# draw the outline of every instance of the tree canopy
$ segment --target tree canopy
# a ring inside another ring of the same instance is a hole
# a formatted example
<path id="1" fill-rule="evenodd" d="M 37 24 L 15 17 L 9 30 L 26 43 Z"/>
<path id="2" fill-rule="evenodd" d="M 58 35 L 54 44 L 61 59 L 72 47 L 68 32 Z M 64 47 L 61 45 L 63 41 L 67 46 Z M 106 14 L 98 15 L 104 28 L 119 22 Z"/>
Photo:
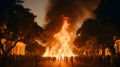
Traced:
<path id="1" fill-rule="evenodd" d="M 0 0 L 0 48 L 2 51 L 2 59 L 4 60 L 5 58 L 12 49 L 13 48 L 15 47 L 17 42 L 21 42 L 29 44 L 30 43 L 32 42 L 30 41 L 35 42 L 35 40 L 34 39 L 38 37 L 36 36 L 38 36 L 44 32 L 43 28 L 39 26 L 35 21 L 34 23 L 34 20 L 36 16 L 32 13 L 31 14 L 30 9 L 22 7 L 24 6 L 20 4 L 24 3 L 23 2 L 22 0 Z M 5 49 L 4 45 L 8 45 L 11 46 L 7 49 Z M 2 39 L 6 40 L 5 41 L 3 44 Z"/>
<path id="2" fill-rule="evenodd" d="M 92 20 L 94 19 L 88 19 L 85 21 L 84 22 L 82 25 L 82 27 L 78 29 L 77 34 L 78 35 L 79 35 L 81 36 L 77 36 L 76 41 L 75 39 L 75 44 L 79 47 L 84 46 L 89 40 L 93 39 L 93 42 L 94 40 L 94 45 L 100 47 L 102 46 L 103 50 L 104 49 L 107 47 L 109 47 L 111 51 L 111 53 L 114 55 L 115 54 L 114 45 L 113 37 L 115 36 L 119 36 L 120 35 L 119 26 L 120 26 L 119 21 L 119 15 L 120 17 L 118 10 L 119 9 L 117 5 L 119 5 L 116 0 L 115 1 L 111 0 L 101 0 L 101 1 L 100 5 L 96 8 L 97 9 L 93 11 L 96 15 L 96 19 Z M 96 38 L 94 39 L 92 38 Z"/>

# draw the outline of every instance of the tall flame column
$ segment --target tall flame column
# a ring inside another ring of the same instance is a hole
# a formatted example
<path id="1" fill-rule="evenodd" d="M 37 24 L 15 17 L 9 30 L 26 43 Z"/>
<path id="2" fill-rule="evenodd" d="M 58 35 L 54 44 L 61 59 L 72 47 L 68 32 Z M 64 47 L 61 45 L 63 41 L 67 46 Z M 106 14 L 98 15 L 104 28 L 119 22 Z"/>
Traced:
<path id="1" fill-rule="evenodd" d="M 63 57 L 61 58 L 67 57 L 71 57 L 75 55 L 73 54 L 69 44 L 71 38 L 70 34 L 67 30 L 69 26 L 68 21 L 68 17 L 64 17 L 63 21 L 63 25 L 60 31 L 61 32 L 56 33 L 54 36 L 54 38 L 58 40 L 60 44 L 59 46 L 59 44 L 55 44 L 55 46 L 53 46 L 50 50 L 48 46 L 46 50 L 46 51 L 43 56 L 44 57 L 54 57 L 59 58 Z M 60 49 L 57 48 L 58 46 L 59 48 Z"/>

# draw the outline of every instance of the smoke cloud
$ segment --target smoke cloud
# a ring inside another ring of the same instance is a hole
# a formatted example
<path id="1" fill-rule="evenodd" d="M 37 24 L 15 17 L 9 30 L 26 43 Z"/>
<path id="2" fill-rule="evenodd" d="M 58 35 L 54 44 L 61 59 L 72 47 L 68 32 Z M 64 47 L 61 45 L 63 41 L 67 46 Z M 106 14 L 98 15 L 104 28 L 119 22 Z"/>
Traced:
<path id="1" fill-rule="evenodd" d="M 76 26 L 77 23 L 78 24 L 84 21 L 85 18 L 90 18 L 94 16 L 92 13 L 92 11 L 96 8 L 100 1 L 101 0 L 49 0 L 49 4 L 47 9 L 46 18 L 46 22 L 48 22 L 44 24 L 46 24 L 45 29 L 45 30 L 48 34 L 50 36 L 54 35 L 56 33 L 61 29 L 62 25 L 62 21 L 63 17 L 62 17 L 63 15 L 67 17 L 69 17 L 70 30 L 73 30 Z M 77 26 L 81 26 L 79 25 L 77 25 Z"/>

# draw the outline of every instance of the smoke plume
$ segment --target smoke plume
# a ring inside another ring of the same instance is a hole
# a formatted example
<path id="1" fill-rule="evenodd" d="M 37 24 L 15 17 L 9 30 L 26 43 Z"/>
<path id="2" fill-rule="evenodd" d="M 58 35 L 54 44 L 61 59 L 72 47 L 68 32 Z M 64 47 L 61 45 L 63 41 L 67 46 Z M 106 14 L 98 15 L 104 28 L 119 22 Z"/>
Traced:
<path id="1" fill-rule="evenodd" d="M 48 22 L 44 24 L 46 24 L 45 29 L 45 30 L 48 34 L 50 36 L 54 35 L 55 33 L 59 32 L 60 28 L 61 30 L 62 24 L 63 15 L 67 17 L 69 17 L 69 21 L 70 27 L 69 25 L 70 30 L 74 30 L 76 26 L 76 25 L 79 26 L 81 26 L 76 24 L 78 24 L 84 21 L 85 18 L 90 18 L 94 16 L 92 13 L 92 11 L 96 8 L 99 3 L 100 0 L 49 0 L 49 4 L 47 9 L 46 18 L 46 22 Z"/>

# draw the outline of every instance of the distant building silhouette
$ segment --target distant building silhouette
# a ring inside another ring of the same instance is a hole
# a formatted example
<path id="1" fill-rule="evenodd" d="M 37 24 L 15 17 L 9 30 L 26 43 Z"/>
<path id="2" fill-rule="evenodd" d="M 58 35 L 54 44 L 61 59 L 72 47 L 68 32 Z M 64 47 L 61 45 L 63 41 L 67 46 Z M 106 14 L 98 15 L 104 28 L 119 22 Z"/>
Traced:
<path id="1" fill-rule="evenodd" d="M 117 40 L 116 40 L 114 45 L 115 51 L 116 53 L 120 53 L 120 39 L 119 39 Z"/>
<path id="2" fill-rule="evenodd" d="M 107 56 L 109 55 L 110 57 L 112 55 L 110 51 L 110 48 L 106 47 L 104 51 L 105 54 L 103 55 Z M 98 55 L 101 55 L 102 57 L 103 53 L 103 49 L 101 48 L 100 48 L 98 50 Z"/>
<path id="3" fill-rule="evenodd" d="M 26 44 L 22 43 L 23 42 L 18 42 L 14 48 L 12 49 L 11 54 L 12 55 L 25 55 L 25 50 Z"/>
<path id="4" fill-rule="evenodd" d="M 26 52 L 25 48 L 26 50 L 26 44 L 22 43 L 23 42 L 18 42 L 14 48 L 12 48 L 12 49 L 9 53 L 9 55 L 25 55 L 25 50 Z M 5 44 L 3 45 L 6 52 L 13 44 L 13 42 L 9 42 L 9 44 Z M 2 44 L 7 40 L 3 39 L 1 40 Z M 2 54 L 2 50 L 0 48 L 0 54 Z"/>
<path id="5" fill-rule="evenodd" d="M 111 53 L 109 48 L 107 48 L 109 47 L 105 48 L 105 56 L 109 56 L 107 55 L 111 56 Z"/>

